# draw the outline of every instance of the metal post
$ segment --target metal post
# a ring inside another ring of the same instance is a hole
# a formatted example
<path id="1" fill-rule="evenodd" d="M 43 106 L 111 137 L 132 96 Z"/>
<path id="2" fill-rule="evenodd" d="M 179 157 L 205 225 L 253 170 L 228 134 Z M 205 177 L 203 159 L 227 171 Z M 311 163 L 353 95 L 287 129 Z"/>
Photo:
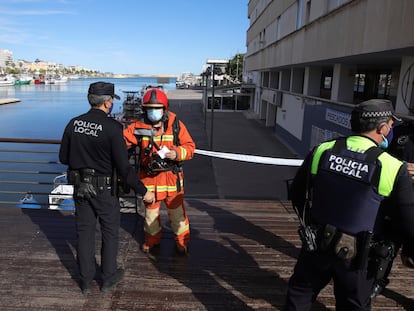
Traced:
<path id="1" fill-rule="evenodd" d="M 208 70 L 207 70 L 203 73 L 204 89 L 204 127 L 206 130 L 207 126 L 207 115 L 208 97 Z"/>
<path id="2" fill-rule="evenodd" d="M 213 148 L 213 136 L 214 130 L 213 126 L 214 120 L 214 112 L 215 96 L 215 92 L 214 94 L 215 88 L 215 65 L 216 64 L 212 63 L 212 85 L 212 94 L 211 113 L 211 127 L 210 132 L 211 130 L 210 137 L 210 149 L 212 152 Z"/>
<path id="3" fill-rule="evenodd" d="M 239 83 L 239 78 L 238 80 L 239 74 L 239 54 L 237 55 L 236 72 L 236 82 Z"/>
<path id="4" fill-rule="evenodd" d="M 227 60 L 213 59 L 208 59 L 206 63 L 211 65 L 212 83 L 212 88 L 211 115 L 211 123 L 210 144 L 210 149 L 213 150 L 214 132 L 214 124 L 215 94 L 215 69 L 216 65 L 225 65 L 229 63 L 229 61 Z"/>

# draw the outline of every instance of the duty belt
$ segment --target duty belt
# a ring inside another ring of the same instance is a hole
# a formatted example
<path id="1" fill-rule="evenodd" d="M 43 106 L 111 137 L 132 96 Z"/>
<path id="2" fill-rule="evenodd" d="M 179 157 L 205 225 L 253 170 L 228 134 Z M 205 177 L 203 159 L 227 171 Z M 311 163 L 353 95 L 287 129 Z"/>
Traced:
<path id="1" fill-rule="evenodd" d="M 368 231 L 361 232 L 356 235 L 349 235 L 343 232 L 341 232 L 335 227 L 329 224 L 323 225 L 311 225 L 311 226 L 316 238 L 317 249 L 322 252 L 332 252 L 340 259 L 349 260 L 353 260 L 353 264 L 356 269 L 360 269 L 367 261 L 370 250 L 372 237 L 372 232 Z"/>
<path id="2" fill-rule="evenodd" d="M 105 187 L 111 187 L 112 183 L 112 178 L 109 176 L 95 176 L 95 170 L 93 169 L 82 169 L 78 170 L 69 170 L 68 173 L 68 181 L 69 183 L 74 185 L 78 185 L 82 182 L 89 183 L 98 188 L 98 189 L 102 189 Z"/>
<path id="3" fill-rule="evenodd" d="M 105 187 L 111 187 L 112 183 L 112 178 L 107 176 L 93 176 L 92 179 L 92 184 L 98 188 L 98 189 L 102 189 Z"/>

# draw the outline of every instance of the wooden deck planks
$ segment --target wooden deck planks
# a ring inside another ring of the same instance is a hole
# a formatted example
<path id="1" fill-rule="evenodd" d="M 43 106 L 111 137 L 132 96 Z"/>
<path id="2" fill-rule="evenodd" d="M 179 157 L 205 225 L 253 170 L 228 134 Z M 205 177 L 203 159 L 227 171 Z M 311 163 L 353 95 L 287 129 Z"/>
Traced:
<path id="1" fill-rule="evenodd" d="M 67 211 L 25 210 L 10 208 L 0 209 L 0 310 L 15 311 L 26 310 L 77 310 L 215 310 L 281 310 L 288 280 L 293 268 L 300 244 L 296 231 L 297 222 L 288 202 L 282 201 L 230 200 L 190 199 L 186 201 L 192 229 L 190 253 L 186 258 L 175 254 L 173 236 L 163 212 L 164 233 L 160 248 L 151 255 L 141 253 L 143 219 L 141 214 L 123 214 L 120 235 L 119 265 L 126 268 L 125 279 L 111 292 L 106 294 L 100 293 L 98 284 L 93 285 L 92 294 L 86 297 L 81 294 L 77 284 L 77 272 L 75 256 L 76 238 L 73 213 Z M 384 294 L 375 301 L 373 310 L 414 310 L 413 271 L 403 268 L 397 258 L 391 277 L 391 282 Z M 332 293 L 332 286 L 328 286 L 321 294 L 313 310 L 334 310 L 334 299 Z M 97 242 L 101 233 L 97 229 Z"/>

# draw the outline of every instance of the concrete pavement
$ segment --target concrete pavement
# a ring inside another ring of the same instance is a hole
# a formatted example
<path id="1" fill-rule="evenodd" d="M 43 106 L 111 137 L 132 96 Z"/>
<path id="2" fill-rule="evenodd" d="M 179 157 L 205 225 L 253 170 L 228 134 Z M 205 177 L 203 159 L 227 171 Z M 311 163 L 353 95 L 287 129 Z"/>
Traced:
<path id="1" fill-rule="evenodd" d="M 223 112 L 215 110 L 213 116 L 213 124 L 211 120 L 211 111 L 204 115 L 201 91 L 187 90 L 173 90 L 168 92 L 170 100 L 170 108 L 185 124 L 196 143 L 197 149 L 210 150 L 210 140 L 213 135 L 213 151 L 281 158 L 297 159 L 297 157 L 282 143 L 275 136 L 272 129 L 266 127 L 249 112 Z M 297 170 L 297 167 L 278 166 L 265 164 L 260 164 L 215 158 L 196 154 L 193 160 L 184 163 L 186 197 L 233 199 L 252 199 L 259 200 L 268 199 L 275 200 L 279 199 L 283 200 L 287 198 L 286 184 L 285 180 L 292 178 Z"/>

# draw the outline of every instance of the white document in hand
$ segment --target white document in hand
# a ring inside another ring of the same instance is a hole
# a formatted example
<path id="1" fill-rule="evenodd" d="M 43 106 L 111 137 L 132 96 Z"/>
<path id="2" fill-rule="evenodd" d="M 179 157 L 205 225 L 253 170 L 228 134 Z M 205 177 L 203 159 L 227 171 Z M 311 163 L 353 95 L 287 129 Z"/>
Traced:
<path id="1" fill-rule="evenodd" d="M 163 159 L 165 158 L 165 154 L 169 152 L 170 152 L 169 148 L 164 145 L 164 146 L 161 147 L 159 151 L 158 149 L 158 152 L 157 152 L 159 156 Z"/>

